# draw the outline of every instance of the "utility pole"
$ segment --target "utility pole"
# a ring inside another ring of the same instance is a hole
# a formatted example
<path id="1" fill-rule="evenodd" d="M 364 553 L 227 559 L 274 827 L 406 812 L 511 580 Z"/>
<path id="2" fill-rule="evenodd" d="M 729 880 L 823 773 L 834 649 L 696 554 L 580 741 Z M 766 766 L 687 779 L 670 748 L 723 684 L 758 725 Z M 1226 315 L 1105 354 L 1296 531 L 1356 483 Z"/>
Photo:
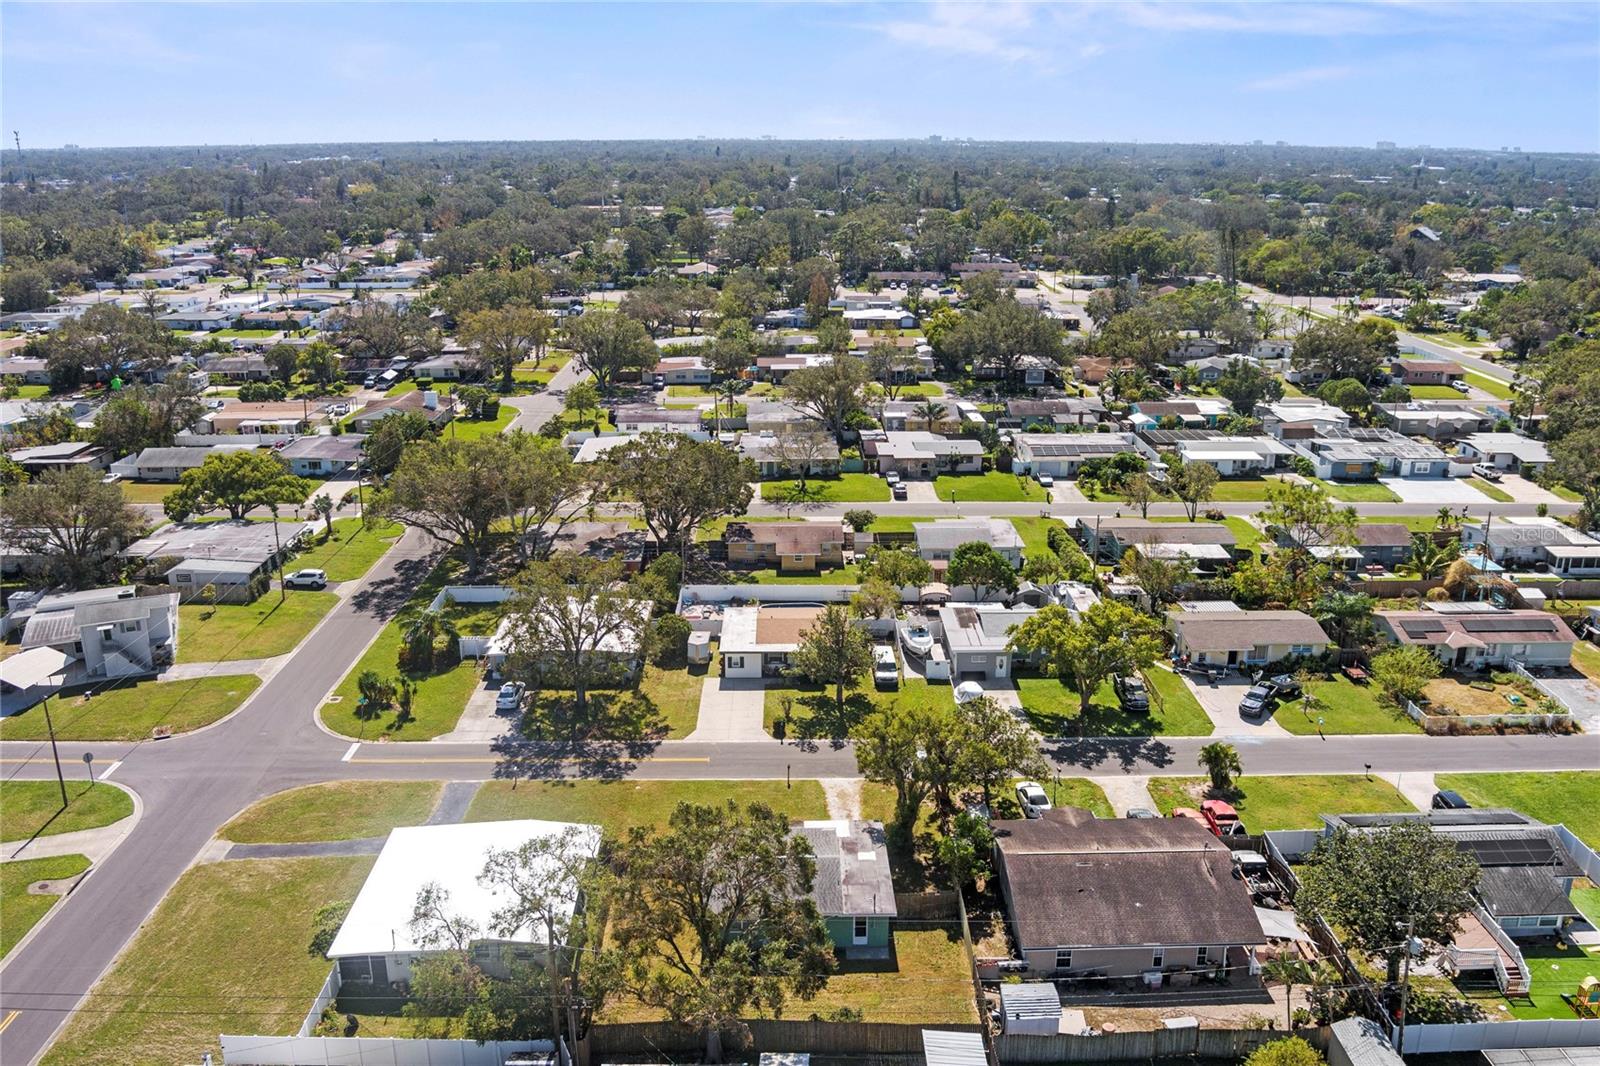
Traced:
<path id="1" fill-rule="evenodd" d="M 1408 919 L 1406 930 L 1406 937 L 1402 947 L 1404 954 L 1402 966 L 1401 1012 L 1399 1022 L 1399 1029 L 1396 1053 L 1403 1056 L 1405 1031 L 1409 1002 L 1409 972 L 1411 956 L 1411 945 L 1414 934 L 1414 920 Z"/>
<path id="2" fill-rule="evenodd" d="M 57 742 L 49 709 L 49 697 L 47 696 L 43 702 L 44 713 L 57 775 L 63 810 L 67 807 L 69 802 L 59 757 Z"/>
<path id="3" fill-rule="evenodd" d="M 272 503 L 271 508 L 273 520 L 275 547 L 275 557 L 277 565 L 280 588 L 280 604 L 286 600 L 286 591 L 283 584 L 284 576 L 280 534 L 278 522 L 279 512 L 277 503 Z"/>

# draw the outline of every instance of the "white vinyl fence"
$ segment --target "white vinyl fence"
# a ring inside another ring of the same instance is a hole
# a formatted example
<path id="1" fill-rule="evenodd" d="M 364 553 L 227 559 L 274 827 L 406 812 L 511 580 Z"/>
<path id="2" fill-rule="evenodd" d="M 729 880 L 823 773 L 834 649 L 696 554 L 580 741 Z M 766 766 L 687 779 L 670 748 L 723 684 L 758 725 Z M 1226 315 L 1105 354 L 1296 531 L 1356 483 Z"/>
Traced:
<path id="1" fill-rule="evenodd" d="M 1488 1049 L 1537 1048 L 1600 1046 L 1600 1021 L 1579 1019 L 1546 1019 L 1536 1020 L 1406 1026 L 1404 1034 L 1403 1054 L 1416 1054 L 1476 1051 Z"/>
<path id="2" fill-rule="evenodd" d="M 554 1045 L 550 1040 L 476 1043 L 470 1040 L 451 1040 L 388 1038 L 360 1038 L 284 1037 L 224 1035 L 220 1037 L 224 1066 L 503 1066 L 508 1056 L 519 1053 L 551 1053 Z"/>

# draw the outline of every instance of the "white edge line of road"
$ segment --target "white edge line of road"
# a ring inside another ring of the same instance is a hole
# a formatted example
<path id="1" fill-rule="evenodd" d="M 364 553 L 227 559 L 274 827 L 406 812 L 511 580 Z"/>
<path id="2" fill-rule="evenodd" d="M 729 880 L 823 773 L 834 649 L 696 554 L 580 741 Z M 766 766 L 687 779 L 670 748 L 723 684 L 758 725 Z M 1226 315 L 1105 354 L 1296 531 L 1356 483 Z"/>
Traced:
<path id="1" fill-rule="evenodd" d="M 133 804 L 133 812 L 123 821 L 128 824 L 100 862 L 93 862 L 89 868 L 74 885 L 72 890 L 60 899 L 65 899 L 99 870 L 105 858 L 109 858 L 131 833 L 141 819 L 144 812 L 142 798 L 136 790 L 116 782 L 108 782 L 110 786 L 120 790 L 129 796 Z M 59 913 L 59 905 L 53 905 L 31 929 L 11 947 L 5 958 L 0 960 L 0 973 L 3 973 L 7 962 L 18 957 L 21 951 L 47 923 Z M 43 1048 L 48 1048 L 60 1026 L 58 1025 Z M 73 1006 L 74 1013 L 78 1004 L 82 1002 L 82 997 Z M 98 779 L 104 782 L 104 774 Z M 28 1008 L 21 1008 L 26 1014 Z"/>
<path id="2" fill-rule="evenodd" d="M 349 763 L 361 746 L 361 741 L 356 741 L 351 743 L 349 747 L 341 758 L 340 762 Z"/>

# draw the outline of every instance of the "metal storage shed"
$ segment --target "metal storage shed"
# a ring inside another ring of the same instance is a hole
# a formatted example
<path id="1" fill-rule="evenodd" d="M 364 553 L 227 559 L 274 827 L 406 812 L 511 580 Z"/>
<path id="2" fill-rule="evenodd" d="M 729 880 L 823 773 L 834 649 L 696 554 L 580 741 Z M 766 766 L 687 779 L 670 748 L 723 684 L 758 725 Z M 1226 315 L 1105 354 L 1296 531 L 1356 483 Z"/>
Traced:
<path id="1" fill-rule="evenodd" d="M 1060 997 L 1053 983 L 1045 982 L 999 985 L 1004 1032 L 1010 1034 L 1037 1035 L 1057 1035 L 1063 1011 Z"/>
<path id="2" fill-rule="evenodd" d="M 923 1029 L 922 1034 L 926 1066 L 988 1066 L 988 1060 L 981 1034 L 974 1032 L 931 1030 Z"/>

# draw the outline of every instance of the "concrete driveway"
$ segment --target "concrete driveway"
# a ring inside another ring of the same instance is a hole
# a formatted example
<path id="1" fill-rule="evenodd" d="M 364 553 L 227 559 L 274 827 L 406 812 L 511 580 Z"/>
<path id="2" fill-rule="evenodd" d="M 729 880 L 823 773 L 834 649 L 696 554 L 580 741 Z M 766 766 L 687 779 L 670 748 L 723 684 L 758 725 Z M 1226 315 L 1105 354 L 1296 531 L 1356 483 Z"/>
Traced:
<path id="1" fill-rule="evenodd" d="M 1402 502 L 1410 504 L 1482 504 L 1489 502 L 1487 497 L 1460 479 L 1454 478 L 1379 478 L 1379 482 L 1399 496 Z"/>
<path id="2" fill-rule="evenodd" d="M 1562 502 L 1559 497 L 1540 486 L 1516 474 L 1504 473 L 1496 486 L 1512 497 L 1515 502 L 1524 503 L 1557 503 Z"/>
<path id="3" fill-rule="evenodd" d="M 937 503 L 938 499 L 933 481 L 906 481 L 907 495 L 906 502 Z"/>
<path id="4" fill-rule="evenodd" d="M 515 717 L 511 714 L 499 715 L 495 713 L 495 703 L 500 684 L 480 677 L 477 685 L 469 695 L 465 709 L 455 729 L 437 739 L 449 742 L 491 742 L 498 739 L 511 728 Z"/>
<path id="5" fill-rule="evenodd" d="M 712 676 L 704 678 L 696 727 L 688 736 L 689 741 L 720 743 L 743 742 L 770 742 L 774 739 L 764 729 L 765 684 L 759 680 L 730 679 Z"/>
<path id="6" fill-rule="evenodd" d="M 1194 695 L 1213 724 L 1215 734 L 1219 736 L 1289 736 L 1288 732 L 1270 716 L 1260 719 L 1247 719 L 1240 714 L 1238 707 L 1240 701 L 1251 686 L 1249 679 L 1231 673 L 1214 686 L 1204 682 L 1198 683 L 1188 675 L 1181 675 L 1184 683 Z"/>

